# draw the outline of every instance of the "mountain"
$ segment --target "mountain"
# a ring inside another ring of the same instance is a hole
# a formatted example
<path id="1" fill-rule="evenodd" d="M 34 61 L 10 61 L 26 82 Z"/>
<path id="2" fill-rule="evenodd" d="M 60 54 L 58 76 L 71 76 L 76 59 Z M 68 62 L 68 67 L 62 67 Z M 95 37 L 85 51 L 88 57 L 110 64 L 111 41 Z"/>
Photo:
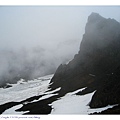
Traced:
<path id="1" fill-rule="evenodd" d="M 104 107 L 108 105 L 120 104 L 120 94 L 119 96 L 120 90 L 120 38 L 120 23 L 113 19 L 108 19 L 104 18 L 98 14 L 96 13 L 92 13 L 88 18 L 88 20 L 85 29 L 85 33 L 83 36 L 82 41 L 80 45 L 80 49 L 78 53 L 74 57 L 74 59 L 67 64 L 62 65 L 62 63 L 57 69 L 55 74 L 52 79 L 50 88 L 55 89 L 61 86 L 61 90 L 59 91 L 59 95 L 62 96 L 69 92 L 72 92 L 78 89 L 85 87 L 87 87 L 86 89 L 81 92 L 80 92 L 76 94 L 83 95 L 84 95 L 91 92 L 96 91 L 93 96 L 91 101 L 90 101 L 89 105 L 91 108 L 95 108 Z M 114 113 L 120 113 L 120 109 L 117 108 L 117 110 L 114 110 Z"/>
<path id="2" fill-rule="evenodd" d="M 120 55 L 120 23 L 113 19 L 107 19 L 103 17 L 96 13 L 92 13 L 89 17 L 85 29 L 85 33 L 83 36 L 82 41 L 80 45 L 80 50 L 68 64 L 61 64 L 56 71 L 54 75 L 50 75 L 38 78 L 33 80 L 27 81 L 22 79 L 15 84 L 6 84 L 9 85 L 5 88 L 0 88 L 0 114 L 36 114 L 34 115 L 41 114 L 120 114 Z"/>

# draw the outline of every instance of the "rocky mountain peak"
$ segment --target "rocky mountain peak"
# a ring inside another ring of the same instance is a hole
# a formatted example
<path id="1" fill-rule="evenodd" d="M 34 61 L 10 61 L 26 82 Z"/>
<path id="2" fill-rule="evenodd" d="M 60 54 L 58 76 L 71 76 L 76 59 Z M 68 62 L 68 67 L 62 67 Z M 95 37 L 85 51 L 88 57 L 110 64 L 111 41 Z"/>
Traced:
<path id="1" fill-rule="evenodd" d="M 92 12 L 88 17 L 88 22 L 92 22 L 91 23 L 93 22 L 94 23 L 99 21 L 103 19 L 106 19 L 104 18 L 97 13 Z"/>
<path id="2" fill-rule="evenodd" d="M 80 45 L 80 49 L 77 55 L 75 55 L 74 59 L 67 64 L 68 65 L 63 65 L 59 66 L 54 76 L 51 81 L 52 84 L 51 87 L 53 89 L 60 87 L 61 87 L 61 89 L 59 93 L 61 96 L 67 93 L 68 92 L 76 90 L 80 88 L 87 87 L 87 88 L 79 94 L 85 94 L 91 92 L 96 91 L 94 95 L 93 96 L 92 100 L 89 105 L 92 108 L 94 108 L 106 106 L 110 104 L 119 104 L 120 102 L 120 98 L 119 94 L 120 90 L 120 73 L 119 75 L 120 69 L 120 23 L 113 19 L 108 19 L 104 18 L 98 14 L 96 13 L 92 13 L 88 18 L 88 20 L 85 29 L 85 33 L 83 36 L 82 41 Z"/>
<path id="3" fill-rule="evenodd" d="M 111 44 L 114 44 L 112 43 L 117 41 L 116 40 L 120 35 L 120 23 L 113 19 L 107 19 L 101 16 L 97 13 L 92 13 L 88 18 L 88 19 L 85 29 L 85 35 L 84 33 L 83 37 L 80 47 L 80 51 L 84 52 L 85 51 L 89 51 L 99 49 L 104 48 Z"/>

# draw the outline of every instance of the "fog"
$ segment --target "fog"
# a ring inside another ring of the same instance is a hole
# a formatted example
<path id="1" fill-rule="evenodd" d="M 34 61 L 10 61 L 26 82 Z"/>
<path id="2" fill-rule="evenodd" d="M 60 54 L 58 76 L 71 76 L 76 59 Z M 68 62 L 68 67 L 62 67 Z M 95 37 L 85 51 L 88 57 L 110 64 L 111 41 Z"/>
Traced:
<path id="1" fill-rule="evenodd" d="M 81 40 L 85 30 L 85 26 L 87 21 L 88 16 L 93 12 L 96 12 L 106 18 L 113 18 L 120 22 L 120 6 L 0 6 L 0 86 L 1 86 L 8 82 L 14 83 L 21 78 L 27 79 L 26 80 L 49 74 L 54 73 L 58 66 L 62 63 L 66 63 L 71 60 L 74 56 L 79 50 Z"/>

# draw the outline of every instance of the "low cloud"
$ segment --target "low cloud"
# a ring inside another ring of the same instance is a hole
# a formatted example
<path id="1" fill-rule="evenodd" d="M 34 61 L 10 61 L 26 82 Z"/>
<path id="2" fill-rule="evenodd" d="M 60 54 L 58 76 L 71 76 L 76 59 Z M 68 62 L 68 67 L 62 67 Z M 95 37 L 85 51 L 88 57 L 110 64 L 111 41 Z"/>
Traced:
<path id="1" fill-rule="evenodd" d="M 16 50 L 2 50 L 0 53 L 0 65 L 1 63 L 0 72 L 0 86 L 2 86 L 6 84 L 7 83 L 15 83 L 22 78 L 23 78 L 27 80 L 33 79 L 35 78 L 49 74 L 54 74 L 54 73 L 59 65 L 62 63 L 64 64 L 71 60 L 74 56 L 75 53 L 77 53 L 79 47 L 77 47 L 79 42 L 78 41 L 80 40 L 70 40 L 68 41 L 60 42 L 51 49 L 52 48 L 46 49 L 48 48 L 43 48 L 39 46 L 27 49 L 25 48 L 20 49 L 15 51 Z"/>

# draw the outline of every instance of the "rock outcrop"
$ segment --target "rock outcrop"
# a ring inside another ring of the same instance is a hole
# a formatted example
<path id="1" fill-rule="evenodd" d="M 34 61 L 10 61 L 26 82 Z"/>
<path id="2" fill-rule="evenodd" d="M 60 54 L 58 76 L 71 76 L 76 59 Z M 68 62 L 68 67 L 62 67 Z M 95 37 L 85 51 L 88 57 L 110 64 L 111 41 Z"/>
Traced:
<path id="1" fill-rule="evenodd" d="M 74 59 L 67 64 L 59 66 L 54 76 L 51 81 L 51 88 L 54 89 L 61 87 L 59 94 L 62 96 L 68 92 L 76 90 L 80 88 L 87 87 L 87 88 L 83 91 L 78 94 L 85 94 L 96 90 L 95 94 L 93 96 L 91 101 L 89 105 L 92 108 L 96 108 L 106 106 L 110 104 L 119 104 L 120 102 L 120 94 L 119 96 L 120 90 L 120 23 L 113 19 L 108 19 L 104 18 L 98 14 L 96 13 L 92 13 L 88 18 L 88 20 L 85 29 L 85 33 L 83 36 L 82 41 L 80 45 L 80 49 L 78 53 L 74 57 Z"/>

